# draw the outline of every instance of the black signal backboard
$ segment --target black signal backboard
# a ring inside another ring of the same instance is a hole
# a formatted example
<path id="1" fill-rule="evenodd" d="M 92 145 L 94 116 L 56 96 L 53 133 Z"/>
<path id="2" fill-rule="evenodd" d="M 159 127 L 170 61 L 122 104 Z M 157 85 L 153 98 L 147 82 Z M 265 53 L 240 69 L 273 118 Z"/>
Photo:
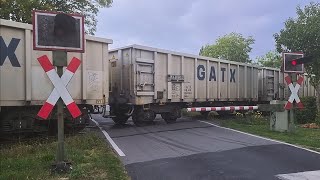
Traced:
<path id="1" fill-rule="evenodd" d="M 71 14 L 66 14 L 57 12 L 39 11 L 33 11 L 33 46 L 34 50 L 46 50 L 44 51 L 61 50 L 71 52 L 84 52 L 84 16 Z M 70 31 L 65 31 L 69 33 L 63 33 L 58 36 L 55 30 L 58 26 L 64 30 L 65 30 L 65 27 L 73 27 L 66 30 L 70 29 Z"/>
<path id="2" fill-rule="evenodd" d="M 292 61 L 303 57 L 304 57 L 304 54 L 300 52 L 283 52 L 283 60 L 284 72 L 287 73 L 304 73 L 304 65 L 302 64 L 294 64 L 293 66 Z"/>

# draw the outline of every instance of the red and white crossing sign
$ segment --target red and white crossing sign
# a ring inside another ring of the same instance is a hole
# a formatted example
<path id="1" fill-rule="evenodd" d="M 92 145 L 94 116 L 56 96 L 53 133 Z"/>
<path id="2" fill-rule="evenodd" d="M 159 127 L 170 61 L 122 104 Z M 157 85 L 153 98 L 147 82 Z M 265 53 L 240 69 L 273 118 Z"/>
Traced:
<path id="1" fill-rule="evenodd" d="M 53 108 L 59 99 L 61 97 L 64 102 L 67 106 L 67 107 L 73 118 L 75 118 L 81 115 L 81 112 L 69 93 L 66 87 L 72 78 L 75 72 L 78 68 L 81 63 L 81 61 L 77 58 L 73 57 L 73 58 L 70 63 L 67 67 L 65 72 L 64 73 L 60 78 L 55 70 L 54 66 L 52 64 L 46 54 L 43 56 L 39 57 L 38 60 L 40 64 L 46 73 L 53 84 L 55 88 L 54 88 L 49 97 L 38 113 L 38 116 L 44 119 L 47 119 Z"/>
<path id="2" fill-rule="evenodd" d="M 288 76 L 284 78 L 287 83 L 291 92 L 292 92 L 287 103 L 286 102 L 285 108 L 286 110 L 290 110 L 292 107 L 293 101 L 295 100 L 298 106 L 298 108 L 303 109 L 304 107 L 302 102 L 301 102 L 299 97 L 298 94 L 299 89 L 303 81 L 303 77 L 302 76 L 298 76 L 300 77 L 298 78 L 296 86 L 294 87 L 290 77 Z"/>

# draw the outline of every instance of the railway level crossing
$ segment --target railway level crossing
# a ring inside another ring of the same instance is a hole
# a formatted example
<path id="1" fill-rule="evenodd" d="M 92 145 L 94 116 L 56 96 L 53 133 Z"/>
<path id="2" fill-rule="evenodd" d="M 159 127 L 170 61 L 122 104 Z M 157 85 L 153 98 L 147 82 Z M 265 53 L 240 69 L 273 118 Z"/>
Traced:
<path id="1" fill-rule="evenodd" d="M 192 112 L 199 112 L 222 111 L 255 110 L 269 111 L 272 113 L 270 123 L 278 120 L 285 121 L 287 125 L 284 125 L 284 130 L 294 131 L 294 115 L 295 107 L 294 100 L 297 105 L 296 105 L 299 109 L 303 109 L 304 107 L 298 95 L 298 92 L 304 80 L 303 76 L 298 75 L 304 73 L 304 64 L 312 62 L 312 57 L 304 57 L 304 54 L 300 52 L 283 52 L 283 65 L 281 69 L 285 73 L 289 73 L 285 78 L 285 80 L 291 93 L 289 98 L 286 103 L 278 101 L 271 101 L 270 104 L 262 104 L 255 106 L 237 106 L 215 107 L 195 107 L 187 108 L 187 111 Z"/>

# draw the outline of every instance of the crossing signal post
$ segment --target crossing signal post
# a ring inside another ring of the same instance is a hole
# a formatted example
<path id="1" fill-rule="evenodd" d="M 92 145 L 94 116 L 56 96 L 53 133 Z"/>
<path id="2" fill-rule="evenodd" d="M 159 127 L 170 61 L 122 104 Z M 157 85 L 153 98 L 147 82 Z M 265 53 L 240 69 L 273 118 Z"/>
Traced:
<path id="1" fill-rule="evenodd" d="M 290 75 L 285 78 L 289 86 L 292 93 L 285 107 L 285 109 L 289 110 L 290 114 L 289 125 L 289 131 L 294 131 L 294 113 L 296 105 L 293 102 L 295 99 L 298 104 L 298 108 L 303 108 L 303 104 L 301 103 L 297 94 L 299 88 L 302 83 L 303 79 L 303 77 L 299 77 L 298 82 L 297 80 L 297 76 L 304 73 L 304 65 L 312 62 L 312 58 L 311 56 L 307 56 L 305 57 L 303 53 L 299 52 L 284 52 L 283 55 L 283 64 L 282 69 L 284 73 L 288 73 L 288 75 Z M 293 88 L 296 87 L 298 88 Z"/>
<path id="2" fill-rule="evenodd" d="M 52 51 L 53 65 L 51 63 L 46 55 L 39 57 L 38 60 L 55 87 L 44 106 L 39 111 L 38 116 L 43 119 L 46 119 L 57 102 L 58 139 L 58 143 L 56 161 L 52 170 L 56 172 L 66 172 L 71 170 L 71 163 L 65 161 L 64 136 L 64 107 L 63 103 L 65 103 L 73 118 L 77 118 L 81 115 L 81 111 L 73 100 L 66 87 L 66 86 L 81 63 L 80 59 L 74 58 L 67 67 L 65 75 L 63 75 L 63 67 L 67 66 L 67 52 L 84 52 L 84 17 L 79 15 L 74 15 L 55 12 L 37 11 L 33 11 L 33 29 L 34 49 L 39 50 Z M 57 66 L 56 73 L 53 66 Z"/>

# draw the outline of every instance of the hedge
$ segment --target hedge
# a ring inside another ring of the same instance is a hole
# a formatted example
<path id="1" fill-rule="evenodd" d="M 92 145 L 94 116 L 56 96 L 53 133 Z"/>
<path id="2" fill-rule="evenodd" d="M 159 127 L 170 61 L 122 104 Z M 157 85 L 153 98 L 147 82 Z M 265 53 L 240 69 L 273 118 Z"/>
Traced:
<path id="1" fill-rule="evenodd" d="M 310 96 L 306 97 L 304 97 L 300 98 L 302 103 L 303 103 L 304 107 L 304 109 L 303 110 L 299 110 L 299 109 L 295 111 L 296 116 L 296 123 L 301 124 L 310 123 L 314 123 L 316 118 L 317 112 L 316 101 L 316 97 Z"/>

